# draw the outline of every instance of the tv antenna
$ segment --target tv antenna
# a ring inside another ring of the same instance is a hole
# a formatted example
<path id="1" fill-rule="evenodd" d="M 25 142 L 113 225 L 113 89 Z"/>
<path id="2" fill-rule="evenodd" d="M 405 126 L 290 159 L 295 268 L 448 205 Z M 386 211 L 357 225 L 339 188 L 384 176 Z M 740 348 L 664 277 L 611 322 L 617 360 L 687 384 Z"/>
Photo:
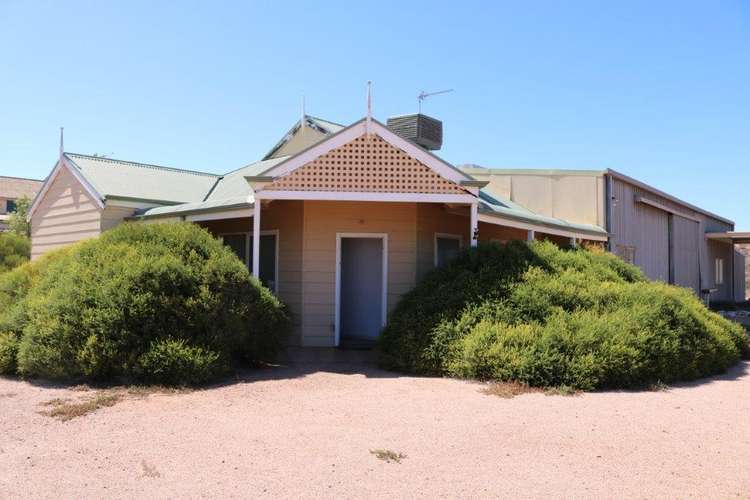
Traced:
<path id="1" fill-rule="evenodd" d="M 453 92 L 454 89 L 448 89 L 444 90 L 433 92 L 428 93 L 424 91 L 420 91 L 422 92 L 418 95 L 419 109 L 419 113 L 421 113 L 421 109 L 423 101 L 428 97 Z"/>

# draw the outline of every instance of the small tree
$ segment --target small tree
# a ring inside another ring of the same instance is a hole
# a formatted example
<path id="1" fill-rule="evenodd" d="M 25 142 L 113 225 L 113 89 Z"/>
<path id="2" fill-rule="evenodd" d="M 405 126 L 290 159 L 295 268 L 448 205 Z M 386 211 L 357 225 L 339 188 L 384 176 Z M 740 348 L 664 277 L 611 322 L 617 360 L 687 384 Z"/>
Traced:
<path id="1" fill-rule="evenodd" d="M 12 232 L 19 235 L 29 237 L 30 235 L 30 224 L 27 218 L 31 204 L 31 200 L 27 197 L 24 196 L 16 201 L 16 211 L 10 215 L 8 223 L 9 229 Z"/>

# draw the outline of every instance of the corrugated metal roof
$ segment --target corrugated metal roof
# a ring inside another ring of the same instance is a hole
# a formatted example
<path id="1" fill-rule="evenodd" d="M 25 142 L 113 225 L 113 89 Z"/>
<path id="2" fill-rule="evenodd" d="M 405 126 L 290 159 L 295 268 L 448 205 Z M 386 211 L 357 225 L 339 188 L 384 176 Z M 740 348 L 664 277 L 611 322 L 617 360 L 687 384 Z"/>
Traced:
<path id="1" fill-rule="evenodd" d="M 225 174 L 219 181 L 211 192 L 205 199 L 208 200 L 218 200 L 243 196 L 246 198 L 252 193 L 249 185 L 245 179 L 245 176 L 254 176 L 271 168 L 287 158 L 286 156 L 267 160 L 262 160 Z"/>
<path id="2" fill-rule="evenodd" d="M 78 168 L 88 182 L 104 197 L 113 197 L 149 200 L 177 203 L 202 201 L 220 177 L 215 174 L 173 168 L 113 159 L 70 153 L 65 153 L 66 157 L 74 167 Z"/>
<path id="3" fill-rule="evenodd" d="M 218 211 L 236 208 L 249 208 L 254 205 L 249 201 L 247 196 L 238 196 L 240 197 L 229 198 L 191 203 L 185 203 L 177 205 L 157 207 L 143 210 L 136 213 L 137 216 L 154 217 L 158 216 L 163 217 L 172 215 L 177 216 L 189 213 Z"/>

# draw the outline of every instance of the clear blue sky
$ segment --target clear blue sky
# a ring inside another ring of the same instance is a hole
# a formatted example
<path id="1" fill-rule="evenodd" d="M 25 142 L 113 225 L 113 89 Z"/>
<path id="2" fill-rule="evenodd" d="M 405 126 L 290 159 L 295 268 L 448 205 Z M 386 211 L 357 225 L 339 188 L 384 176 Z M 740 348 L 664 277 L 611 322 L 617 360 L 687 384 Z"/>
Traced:
<path id="1" fill-rule="evenodd" d="M 559 168 L 613 168 L 736 221 L 739 229 L 750 229 L 750 29 L 750 1 L 654 1 L 426 2 L 330 2 L 180 2 L 174 1 L 40 2 L 0 0 L 0 174 L 44 178 L 55 163 L 59 125 L 66 128 L 66 150 L 222 173 L 260 158 L 298 118 L 300 95 L 306 95 L 308 113 L 347 124 L 365 114 L 365 81 L 373 80 L 375 117 L 416 111 L 418 92 L 455 88 L 454 93 L 428 99 L 424 111 L 445 121 L 445 144 L 440 156 L 454 163 L 474 163 L 494 167 Z"/>

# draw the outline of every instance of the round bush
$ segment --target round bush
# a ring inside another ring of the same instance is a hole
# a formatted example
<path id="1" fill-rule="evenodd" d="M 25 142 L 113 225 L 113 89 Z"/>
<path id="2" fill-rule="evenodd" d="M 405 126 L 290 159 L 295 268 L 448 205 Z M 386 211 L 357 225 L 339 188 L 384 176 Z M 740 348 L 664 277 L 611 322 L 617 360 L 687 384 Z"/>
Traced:
<path id="1" fill-rule="evenodd" d="M 18 348 L 18 340 L 15 334 L 8 332 L 0 332 L 0 375 L 14 374 L 16 370 L 16 359 Z"/>
<path id="2" fill-rule="evenodd" d="M 137 377 L 147 382 L 193 383 L 204 380 L 230 366 L 271 360 L 289 324 L 285 309 L 275 296 L 255 279 L 229 249 L 203 229 L 189 223 L 147 224 L 124 224 L 93 239 L 80 243 L 13 271 L 14 275 L 0 277 L 0 306 L 4 301 L 13 304 L 5 315 L 0 313 L 0 328 L 20 335 L 16 362 L 18 374 L 51 378 L 78 378 Z M 11 293 L 14 284 L 19 287 Z"/>
<path id="3" fill-rule="evenodd" d="M 380 340 L 380 360 L 386 367 L 418 373 L 520 382 L 535 386 L 569 386 L 580 389 L 641 387 L 650 383 L 693 379 L 721 372 L 750 353 L 747 335 L 742 327 L 709 311 L 689 290 L 647 280 L 638 269 L 601 250 L 564 251 L 547 242 L 526 243 L 514 242 L 507 245 L 488 245 L 466 251 L 447 267 L 433 271 L 399 304 Z"/>

